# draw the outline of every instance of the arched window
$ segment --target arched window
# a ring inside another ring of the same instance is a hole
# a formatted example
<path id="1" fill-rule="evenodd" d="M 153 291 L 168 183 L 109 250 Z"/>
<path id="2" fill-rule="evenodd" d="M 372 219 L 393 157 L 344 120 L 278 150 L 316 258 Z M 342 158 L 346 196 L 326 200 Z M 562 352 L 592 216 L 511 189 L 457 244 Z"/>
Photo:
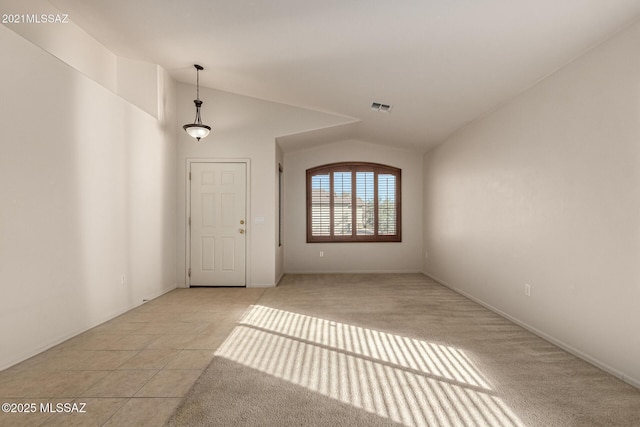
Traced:
<path id="1" fill-rule="evenodd" d="M 401 169 L 376 163 L 346 162 L 323 165 L 306 170 L 307 198 L 307 242 L 401 242 Z"/>

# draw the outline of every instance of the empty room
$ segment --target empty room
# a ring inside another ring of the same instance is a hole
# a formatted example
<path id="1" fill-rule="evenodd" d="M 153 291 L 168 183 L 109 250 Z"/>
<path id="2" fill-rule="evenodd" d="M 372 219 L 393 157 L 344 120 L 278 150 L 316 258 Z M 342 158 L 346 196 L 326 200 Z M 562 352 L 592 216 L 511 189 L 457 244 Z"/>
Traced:
<path id="1" fill-rule="evenodd" d="M 0 426 L 558 426 L 640 426 L 640 19 L 638 0 L 577 0 L 517 2 L 505 0 L 303 1 L 0 0 Z"/>

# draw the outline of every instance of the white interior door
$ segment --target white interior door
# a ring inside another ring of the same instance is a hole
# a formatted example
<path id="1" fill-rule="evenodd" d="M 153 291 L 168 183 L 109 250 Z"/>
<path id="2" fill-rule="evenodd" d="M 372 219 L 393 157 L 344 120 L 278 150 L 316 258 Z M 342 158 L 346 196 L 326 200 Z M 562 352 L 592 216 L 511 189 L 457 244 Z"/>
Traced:
<path id="1" fill-rule="evenodd" d="M 190 197 L 191 201 L 190 236 L 190 286 L 246 286 L 245 264 L 246 230 L 246 163 L 197 163 L 191 164 Z"/>

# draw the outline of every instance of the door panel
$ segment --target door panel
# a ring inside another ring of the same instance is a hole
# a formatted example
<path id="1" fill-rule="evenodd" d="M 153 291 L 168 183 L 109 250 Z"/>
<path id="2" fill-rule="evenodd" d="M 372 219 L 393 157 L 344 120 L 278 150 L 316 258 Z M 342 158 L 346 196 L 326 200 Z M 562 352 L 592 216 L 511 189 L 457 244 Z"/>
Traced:
<path id="1" fill-rule="evenodd" d="M 191 216 L 190 238 L 191 244 L 191 286 L 244 286 L 246 282 L 245 268 L 246 230 L 246 163 L 191 163 L 191 204 L 190 208 Z"/>

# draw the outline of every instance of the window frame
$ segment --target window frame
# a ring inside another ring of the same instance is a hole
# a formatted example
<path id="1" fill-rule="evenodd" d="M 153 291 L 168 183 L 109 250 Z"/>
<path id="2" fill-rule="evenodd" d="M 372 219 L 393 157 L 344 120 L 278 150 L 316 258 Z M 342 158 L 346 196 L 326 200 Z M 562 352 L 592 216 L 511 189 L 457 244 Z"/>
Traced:
<path id="1" fill-rule="evenodd" d="M 401 226 L 402 222 L 401 201 L 401 169 L 379 163 L 361 162 L 340 162 L 318 166 L 306 170 L 307 230 L 307 243 L 350 243 L 359 242 L 367 243 L 402 242 Z M 357 235 L 356 217 L 357 205 L 356 172 L 374 172 L 374 235 Z M 352 220 L 351 235 L 333 235 L 334 231 L 334 172 L 351 172 L 351 183 L 352 187 L 351 198 Z M 312 177 L 316 175 L 326 175 L 329 174 L 330 190 L 330 202 L 329 215 L 330 221 L 329 230 L 330 236 L 312 236 Z M 395 176 L 395 189 L 396 235 L 378 235 L 379 214 L 378 207 L 378 178 L 379 174 L 391 175 Z"/>

